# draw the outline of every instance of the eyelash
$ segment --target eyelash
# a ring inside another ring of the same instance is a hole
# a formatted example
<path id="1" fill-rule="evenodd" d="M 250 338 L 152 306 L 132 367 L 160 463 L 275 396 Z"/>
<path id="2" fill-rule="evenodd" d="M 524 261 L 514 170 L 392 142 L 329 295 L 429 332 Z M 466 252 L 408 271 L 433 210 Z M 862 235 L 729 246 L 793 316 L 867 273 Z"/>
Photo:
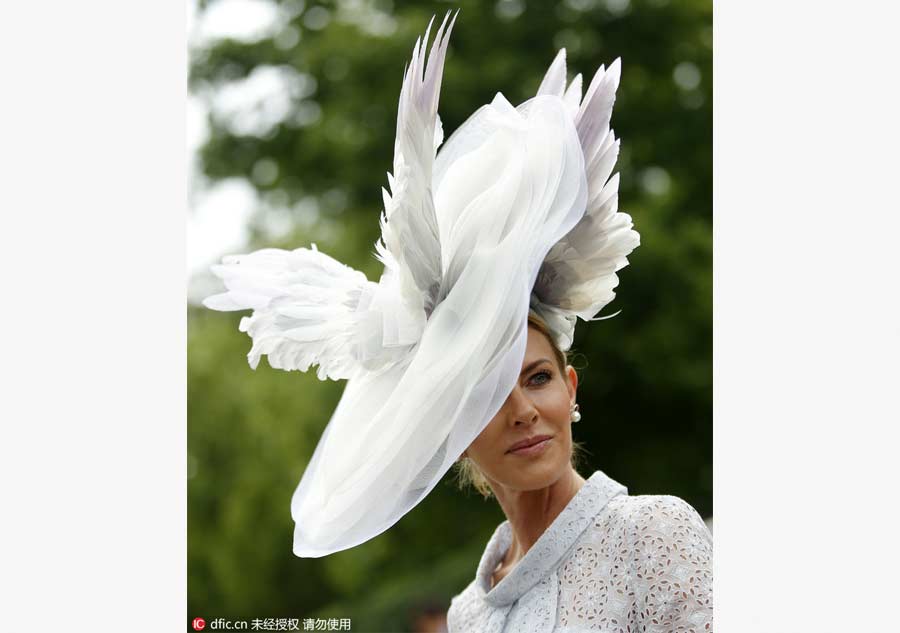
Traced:
<path id="1" fill-rule="evenodd" d="M 544 370 L 533 375 L 529 380 L 530 383 L 536 378 L 540 376 L 546 377 L 546 380 L 536 384 L 537 386 L 541 386 L 548 383 L 552 378 L 551 372 Z"/>

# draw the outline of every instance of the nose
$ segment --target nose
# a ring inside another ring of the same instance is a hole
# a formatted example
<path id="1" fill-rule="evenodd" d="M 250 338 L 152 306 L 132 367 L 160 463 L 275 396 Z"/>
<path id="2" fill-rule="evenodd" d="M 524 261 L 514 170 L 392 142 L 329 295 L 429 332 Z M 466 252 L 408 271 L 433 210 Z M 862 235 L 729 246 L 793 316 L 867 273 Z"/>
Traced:
<path id="1" fill-rule="evenodd" d="M 538 412 L 533 402 L 521 388 L 520 386 L 516 385 L 508 397 L 505 404 L 509 412 L 509 422 L 511 426 L 533 425 L 537 420 L 538 416 Z"/>

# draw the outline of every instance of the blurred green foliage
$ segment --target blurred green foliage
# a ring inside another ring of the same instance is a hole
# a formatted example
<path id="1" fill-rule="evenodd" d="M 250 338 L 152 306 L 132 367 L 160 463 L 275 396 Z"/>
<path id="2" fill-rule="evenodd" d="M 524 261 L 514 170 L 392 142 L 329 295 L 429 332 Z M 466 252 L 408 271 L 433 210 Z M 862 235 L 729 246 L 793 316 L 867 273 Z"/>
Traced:
<path id="1" fill-rule="evenodd" d="M 599 468 L 628 487 L 631 494 L 674 494 L 685 498 L 705 516 L 712 515 L 712 122 L 711 111 L 712 9 L 710 0 L 618 0 L 414 2 L 400 1 L 293 2 L 281 2 L 287 20 L 279 33 L 252 43 L 224 40 L 191 52 L 190 85 L 194 93 L 211 95 L 262 66 L 289 66 L 302 75 L 302 89 L 291 96 L 291 116 L 260 134 L 236 133 L 234 123 L 214 111 L 210 116 L 211 134 L 200 155 L 204 175 L 213 182 L 230 177 L 251 178 L 262 199 L 252 222 L 251 249 L 266 246 L 293 248 L 316 241 L 320 249 L 377 280 L 381 267 L 372 255 L 386 171 L 391 167 L 397 99 L 405 62 L 431 16 L 460 6 L 446 66 L 440 109 L 446 136 L 499 90 L 514 104 L 531 97 L 559 47 L 567 47 L 570 78 L 582 71 L 587 83 L 597 67 L 622 57 L 622 79 L 612 123 L 620 139 L 620 209 L 631 214 L 643 241 L 621 273 L 617 300 L 604 312 L 623 311 L 617 318 L 576 329 L 575 360 L 581 379 L 579 400 L 584 417 L 575 434 L 588 450 L 583 475 Z M 255 373 L 245 363 L 251 340 L 236 330 L 241 315 L 216 313 L 189 304 L 188 371 L 189 617 L 351 617 L 356 631 L 407 631 L 415 605 L 431 600 L 446 601 L 470 582 L 485 542 L 503 516 L 495 502 L 456 490 L 451 473 L 423 502 L 386 533 L 359 547 L 320 559 L 298 559 L 292 553 L 291 494 L 343 389 L 343 383 L 321 382 L 314 375 L 272 370 L 263 362 Z"/>

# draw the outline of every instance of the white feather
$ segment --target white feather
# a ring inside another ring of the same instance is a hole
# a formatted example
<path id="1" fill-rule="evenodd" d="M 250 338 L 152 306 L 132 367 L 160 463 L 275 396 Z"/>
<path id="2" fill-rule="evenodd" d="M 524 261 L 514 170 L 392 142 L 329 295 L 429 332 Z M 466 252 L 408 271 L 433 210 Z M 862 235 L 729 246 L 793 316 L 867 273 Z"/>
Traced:
<path id="1" fill-rule="evenodd" d="M 386 174 L 390 190 L 382 189 L 384 209 L 381 215 L 382 238 L 376 245 L 376 253 L 386 267 L 378 284 L 367 281 L 364 275 L 313 249 L 301 248 L 291 252 L 267 248 L 247 255 L 227 257 L 212 271 L 225 282 L 227 292 L 207 298 L 203 304 L 212 309 L 228 311 L 252 309 L 253 314 L 241 320 L 240 328 L 254 339 L 248 359 L 254 369 L 264 354 L 273 368 L 304 371 L 317 364 L 319 378 L 349 378 L 359 371 L 378 372 L 404 358 L 420 338 L 428 314 L 435 304 L 441 280 L 441 251 L 431 189 L 432 167 L 436 150 L 443 140 L 443 130 L 437 112 L 444 60 L 453 23 L 448 13 L 438 31 L 426 64 L 425 51 L 432 23 L 422 39 L 417 40 L 400 93 L 393 173 Z"/>
<path id="2" fill-rule="evenodd" d="M 629 215 L 618 212 L 618 174 L 611 175 L 619 150 L 619 143 L 610 127 L 611 115 L 620 76 L 620 60 L 616 59 L 607 70 L 602 65 L 595 74 L 582 100 L 580 74 L 573 80 L 563 97 L 575 123 L 585 160 L 588 189 L 588 201 L 585 215 L 569 233 L 552 247 L 541 268 L 533 292 L 532 307 L 547 320 L 565 350 L 571 345 L 576 316 L 589 321 L 615 297 L 614 289 L 619 282 L 615 272 L 628 264 L 627 256 L 641 242 Z M 565 79 L 564 53 L 562 49 L 549 68 L 539 90 L 556 90 Z"/>
<path id="3" fill-rule="evenodd" d="M 240 330 L 249 334 L 254 342 L 247 358 L 252 368 L 257 368 L 261 355 L 266 355 L 272 368 L 305 371 L 315 364 L 320 379 L 350 378 L 360 369 L 378 371 L 399 359 L 416 343 L 424 325 L 424 315 L 418 320 L 398 301 L 391 301 L 391 297 L 399 296 L 399 291 L 390 274 L 379 285 L 368 281 L 364 275 L 320 252 L 313 245 L 312 249 L 301 248 L 291 251 L 264 249 L 247 255 L 227 257 L 212 271 L 225 282 L 227 292 L 204 299 L 204 305 L 211 309 L 227 311 L 253 309 L 252 316 L 241 319 Z M 384 323 L 403 323 L 400 334 L 387 332 Z"/>
<path id="4" fill-rule="evenodd" d="M 562 97 L 566 86 L 566 51 L 562 47 L 553 61 L 541 83 L 536 94 L 539 96 L 546 95 L 557 96 Z"/>
<path id="5" fill-rule="evenodd" d="M 375 244 L 377 256 L 387 267 L 396 266 L 393 272 L 399 277 L 401 293 L 410 310 L 423 310 L 429 315 L 436 302 L 441 282 L 441 247 L 432 194 L 432 170 L 436 151 L 443 139 L 443 131 L 437 113 L 444 64 L 450 32 L 456 19 L 448 13 L 437 32 L 426 65 L 425 52 L 433 19 L 421 41 L 417 40 L 409 66 L 405 71 L 399 102 L 393 173 L 388 176 L 391 191 L 390 200 L 386 202 L 381 224 L 381 239 Z"/>
<path id="6" fill-rule="evenodd" d="M 582 75 L 578 73 L 567 88 L 563 98 L 568 108 L 574 119 L 580 105 L 582 96 Z"/>

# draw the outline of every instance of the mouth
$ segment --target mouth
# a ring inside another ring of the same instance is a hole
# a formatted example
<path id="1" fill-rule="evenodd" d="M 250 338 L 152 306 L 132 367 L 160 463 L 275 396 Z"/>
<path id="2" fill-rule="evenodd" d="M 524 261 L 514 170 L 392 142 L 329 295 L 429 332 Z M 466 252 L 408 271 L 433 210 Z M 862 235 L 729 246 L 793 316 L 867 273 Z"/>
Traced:
<path id="1" fill-rule="evenodd" d="M 513 444 L 506 452 L 510 454 L 521 455 L 534 455 L 543 451 L 547 446 L 552 437 L 548 435 L 537 435 Z"/>

